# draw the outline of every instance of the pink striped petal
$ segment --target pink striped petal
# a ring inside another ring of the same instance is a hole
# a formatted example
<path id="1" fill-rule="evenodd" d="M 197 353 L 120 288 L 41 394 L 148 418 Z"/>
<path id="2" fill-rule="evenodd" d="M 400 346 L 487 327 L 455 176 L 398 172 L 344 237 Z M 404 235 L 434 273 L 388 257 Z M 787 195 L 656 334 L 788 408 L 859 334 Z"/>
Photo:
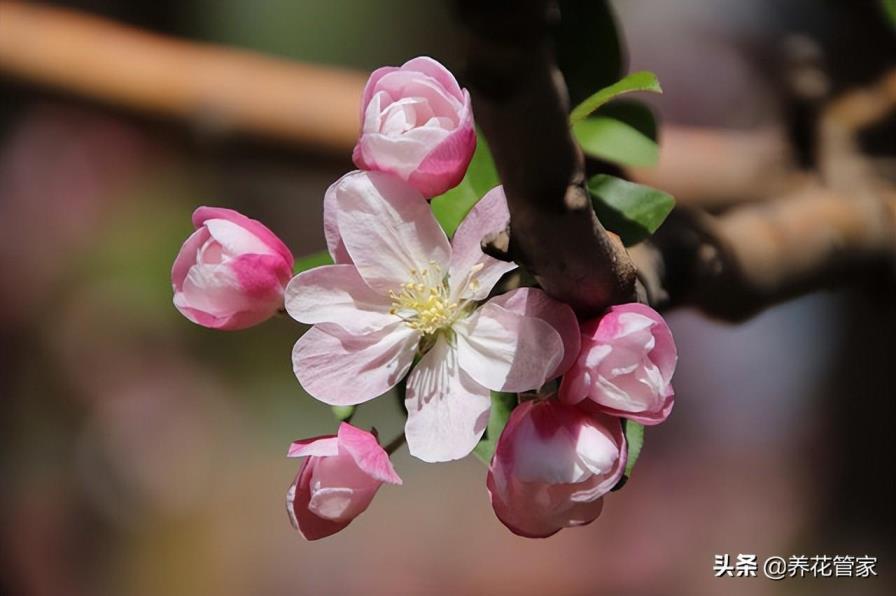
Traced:
<path id="1" fill-rule="evenodd" d="M 308 324 L 325 323 L 334 323 L 353 333 L 362 334 L 378 330 L 397 321 L 397 316 L 389 314 L 391 300 L 368 287 L 354 266 L 346 264 L 322 266 L 301 273 L 292 279 L 286 288 L 285 299 L 286 310 L 297 321 Z"/>
<path id="2" fill-rule="evenodd" d="M 338 436 L 339 447 L 350 455 L 359 469 L 378 481 L 394 484 L 401 485 L 402 481 L 396 472 L 390 460 L 389 456 L 380 445 L 377 439 L 373 434 L 343 422 L 339 425 Z"/>
<path id="3" fill-rule="evenodd" d="M 476 382 L 458 366 L 456 350 L 440 335 L 435 344 L 424 356 L 408 378 L 405 404 L 408 414 L 405 430 L 410 453 L 423 461 L 438 462 L 460 459 L 471 452 L 482 436 L 488 423 L 490 408 L 490 391 Z"/>
<path id="4" fill-rule="evenodd" d="M 228 221 L 248 231 L 266 245 L 272 253 L 280 255 L 287 263 L 290 270 L 294 267 L 293 255 L 286 245 L 268 228 L 260 222 L 249 218 L 236 211 L 224 208 L 202 206 L 196 209 L 193 214 L 192 219 L 194 226 L 198 228 L 205 224 L 208 220 L 218 219 Z"/>
<path id="5" fill-rule="evenodd" d="M 376 332 L 364 335 L 355 335 L 335 325 L 321 324 L 314 326 L 299 339 L 293 350 L 293 361 L 294 371 L 300 383 L 308 393 L 317 399 L 331 405 L 355 405 L 372 399 L 386 392 L 405 376 L 412 363 L 420 335 L 400 321 Z"/>
<path id="6" fill-rule="evenodd" d="M 340 179 L 333 191 L 339 231 L 346 248 L 362 277 L 371 288 L 382 293 L 397 289 L 409 279 L 412 271 L 420 271 L 436 265 L 447 273 L 450 254 L 450 246 L 444 232 L 435 219 L 427 204 L 416 190 L 393 175 L 376 172 L 353 172 Z"/>
<path id="7" fill-rule="evenodd" d="M 486 193 L 476 204 L 459 225 L 452 239 L 452 250 L 450 270 L 450 280 L 453 298 L 458 299 L 483 300 L 502 276 L 518 266 L 514 263 L 501 261 L 483 253 L 481 246 L 483 238 L 490 234 L 504 230 L 509 222 L 509 213 L 503 188 L 499 186 Z"/>
<path id="8" fill-rule="evenodd" d="M 557 367 L 549 374 L 548 379 L 556 378 L 568 370 L 576 360 L 580 350 L 581 334 L 577 318 L 573 310 L 567 305 L 552 298 L 539 288 L 519 288 L 491 299 L 490 303 L 503 307 L 512 312 L 525 316 L 541 319 L 550 325 L 561 337 L 563 344 L 563 357 Z"/>
<path id="9" fill-rule="evenodd" d="M 548 324 L 537 318 L 525 317 L 488 302 L 469 317 L 455 324 L 459 366 L 477 382 L 490 389 L 499 391 L 520 392 L 538 389 L 556 368 L 563 356 L 563 343 L 559 334 Z"/>

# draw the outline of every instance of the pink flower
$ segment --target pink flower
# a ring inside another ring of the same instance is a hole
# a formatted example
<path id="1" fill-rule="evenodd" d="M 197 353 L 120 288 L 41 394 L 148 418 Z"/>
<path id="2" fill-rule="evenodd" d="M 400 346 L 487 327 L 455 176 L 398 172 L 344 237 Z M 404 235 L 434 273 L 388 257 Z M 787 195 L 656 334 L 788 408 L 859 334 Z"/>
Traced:
<path id="1" fill-rule="evenodd" d="M 336 436 L 327 436 L 297 441 L 290 446 L 288 457 L 307 457 L 287 494 L 287 510 L 294 527 L 308 540 L 316 540 L 333 534 L 345 528 L 353 519 L 366 510 L 382 483 L 402 484 L 389 459 L 374 435 L 346 423 L 341 423 Z"/>
<path id="2" fill-rule="evenodd" d="M 451 244 L 418 191 L 394 176 L 377 172 L 352 172 L 338 181 L 326 192 L 324 218 L 328 244 L 336 264 L 305 271 L 291 281 L 286 292 L 286 309 L 297 321 L 315 325 L 296 343 L 293 354 L 294 372 L 307 392 L 331 406 L 363 403 L 389 390 L 408 374 L 417 356 L 420 360 L 408 378 L 405 404 L 409 413 L 405 430 L 411 454 L 425 461 L 444 461 L 462 458 L 474 448 L 486 428 L 490 410 L 490 390 L 521 391 L 535 389 L 561 373 L 568 351 L 576 354 L 578 327 L 572 310 L 532 288 L 521 289 L 482 304 L 502 275 L 517 266 L 485 255 L 479 246 L 483 236 L 504 228 L 509 218 L 502 188 L 495 188 L 479 201 L 458 228 Z"/>
<path id="3" fill-rule="evenodd" d="M 452 74 L 439 63 L 429 57 L 417 57 L 398 67 L 383 67 L 372 73 L 363 92 L 361 116 L 362 132 L 353 153 L 353 161 L 359 169 L 393 173 L 411 184 L 426 197 L 436 196 L 459 184 L 465 173 L 475 149 L 476 139 L 469 93 L 461 89 Z"/>
<path id="4" fill-rule="evenodd" d="M 196 230 L 184 243 L 173 265 L 171 276 L 174 293 L 174 304 L 183 315 L 193 322 L 206 327 L 225 330 L 243 329 L 262 322 L 282 308 L 284 288 L 292 273 L 293 257 L 290 251 L 275 234 L 262 224 L 230 209 L 201 207 L 193 213 L 192 220 Z"/>
<path id="5" fill-rule="evenodd" d="M 596 403 L 601 410 L 648 425 L 658 424 L 668 417 L 674 402 L 674 392 L 670 383 L 677 361 L 677 351 L 670 329 L 658 313 L 645 305 L 632 303 L 612 307 L 600 318 L 583 325 L 581 350 L 575 363 L 563 378 L 559 393 L 560 400 L 574 405 L 587 398 Z"/>
<path id="6" fill-rule="evenodd" d="M 602 497 L 618 483 L 624 471 L 626 459 L 626 445 L 620 419 L 599 413 L 589 414 L 579 408 L 550 399 L 543 401 L 526 401 L 514 409 L 500 438 L 488 471 L 487 484 L 493 508 L 499 520 L 517 535 L 534 538 L 548 537 L 564 528 L 588 524 L 598 517 L 602 508 Z"/>

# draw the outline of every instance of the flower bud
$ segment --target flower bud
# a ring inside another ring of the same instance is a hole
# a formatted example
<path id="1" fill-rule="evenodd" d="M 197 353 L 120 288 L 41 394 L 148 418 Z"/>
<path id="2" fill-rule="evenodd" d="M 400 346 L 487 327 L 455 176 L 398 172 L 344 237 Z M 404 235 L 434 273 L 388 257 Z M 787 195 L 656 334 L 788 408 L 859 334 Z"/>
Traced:
<path id="1" fill-rule="evenodd" d="M 564 376 L 559 392 L 560 400 L 573 405 L 587 399 L 592 400 L 601 411 L 649 425 L 658 424 L 668 417 L 674 402 L 674 392 L 670 383 L 677 361 L 677 351 L 670 329 L 658 313 L 645 305 L 633 303 L 611 307 L 606 314 L 583 325 L 581 347 L 577 360 Z"/>
<path id="2" fill-rule="evenodd" d="M 413 186 L 427 198 L 441 194 L 459 184 L 465 173 L 475 149 L 476 137 L 469 93 L 461 89 L 453 75 L 438 62 L 428 57 L 417 57 L 398 67 L 383 67 L 372 73 L 363 92 L 361 117 L 362 132 L 353 152 L 353 161 L 359 169 L 392 173 Z"/>
<path id="3" fill-rule="evenodd" d="M 588 524 L 598 517 L 602 508 L 602 497 L 616 485 L 625 471 L 626 445 L 620 419 L 599 413 L 590 414 L 579 408 L 550 399 L 543 401 L 526 401 L 514 409 L 500 438 L 488 472 L 487 484 L 493 508 L 499 520 L 517 535 L 535 538 L 547 537 L 564 528 Z"/>
<path id="4" fill-rule="evenodd" d="M 291 252 L 275 234 L 262 224 L 230 209 L 201 207 L 193 213 L 193 223 L 197 230 L 184 243 L 174 263 L 171 273 L 175 307 L 191 321 L 206 327 L 225 330 L 241 329 L 255 325 L 267 319 L 283 307 L 283 289 L 291 277 L 294 260 Z"/>
<path id="5" fill-rule="evenodd" d="M 393 468 L 388 455 L 379 444 L 374 435 L 346 423 L 341 423 L 337 435 L 313 438 L 294 442 L 288 452 L 288 457 L 306 457 L 287 495 L 287 511 L 294 526 L 306 540 L 315 540 L 329 536 L 345 528 L 353 519 L 366 510 L 382 483 L 401 485 L 401 480 Z"/>

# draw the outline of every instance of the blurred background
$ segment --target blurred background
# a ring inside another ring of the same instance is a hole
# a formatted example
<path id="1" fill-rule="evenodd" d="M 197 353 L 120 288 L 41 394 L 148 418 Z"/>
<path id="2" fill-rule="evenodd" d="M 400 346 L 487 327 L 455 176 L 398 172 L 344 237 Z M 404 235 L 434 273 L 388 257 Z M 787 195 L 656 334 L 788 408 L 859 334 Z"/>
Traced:
<path id="1" fill-rule="evenodd" d="M 676 410 L 666 424 L 648 431 L 640 462 L 626 488 L 609 496 L 602 517 L 592 525 L 537 542 L 513 536 L 493 517 L 484 484 L 486 469 L 474 456 L 452 464 L 426 465 L 400 450 L 394 459 L 405 486 L 383 488 L 369 509 L 343 533 L 309 544 L 290 528 L 283 501 L 298 462 L 284 458 L 290 441 L 335 430 L 329 408 L 305 395 L 291 372 L 290 347 L 305 329 L 285 316 L 238 334 L 209 331 L 185 321 L 171 305 L 170 265 L 191 228 L 189 215 L 198 204 L 228 206 L 267 223 L 299 256 L 323 249 L 321 203 L 325 187 L 351 168 L 350 153 L 223 134 L 200 117 L 188 122 L 139 115 L 0 74 L 0 374 L 0 592 L 19 595 L 166 594 L 893 594 L 894 583 L 894 381 L 896 298 L 892 276 L 881 275 L 852 288 L 818 293 L 775 307 L 740 325 L 719 324 L 685 309 L 668 316 L 680 350 Z M 794 39 L 809 39 L 822 51 L 834 91 L 869 83 L 896 64 L 896 35 L 878 1 L 767 0 L 614 1 L 631 68 L 655 70 L 666 92 L 651 103 L 664 123 L 737 130 L 795 127 L 790 99 L 781 84 L 781 48 Z M 441 2 L 240 0 L 127 1 L 81 0 L 57 4 L 164 34 L 244 48 L 299 61 L 364 71 L 427 53 L 459 69 L 454 17 Z M 877 579 L 714 579 L 713 555 L 877 555 Z M 402 428 L 397 401 L 383 398 L 361 408 L 354 422 L 377 427 L 387 439 Z M 893 126 L 862 140 L 885 159 L 896 160 Z"/>

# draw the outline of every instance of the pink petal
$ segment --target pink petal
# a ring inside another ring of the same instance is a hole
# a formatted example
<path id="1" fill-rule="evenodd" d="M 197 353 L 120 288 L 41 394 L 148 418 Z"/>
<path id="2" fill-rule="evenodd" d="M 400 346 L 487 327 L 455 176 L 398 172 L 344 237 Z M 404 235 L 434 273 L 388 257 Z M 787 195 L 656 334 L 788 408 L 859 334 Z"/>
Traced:
<path id="1" fill-rule="evenodd" d="M 440 335 L 435 344 L 424 356 L 408 378 L 406 404 L 408 415 L 405 430 L 410 453 L 423 461 L 438 462 L 460 459 L 470 453 L 479 441 L 487 425 L 490 408 L 490 391 L 477 383 L 458 366 L 456 351 Z"/>
<path id="2" fill-rule="evenodd" d="M 271 305 L 259 309 L 257 302 L 252 300 L 244 291 L 236 272 L 228 263 L 219 265 L 196 265 L 190 268 L 184 281 L 181 294 L 187 306 L 206 312 L 215 316 L 227 316 L 244 311 L 267 310 Z"/>
<path id="3" fill-rule="evenodd" d="M 199 250 L 205 243 L 209 239 L 210 235 L 206 228 L 200 227 L 191 234 L 182 246 L 176 258 L 172 267 L 171 277 L 172 285 L 175 291 L 180 291 L 191 266 L 197 263 L 197 254 Z"/>
<path id="4" fill-rule="evenodd" d="M 557 367 L 549 374 L 548 379 L 555 378 L 568 370 L 576 360 L 580 350 L 581 336 L 578 321 L 575 314 L 569 306 L 550 297 L 543 290 L 536 288 L 519 288 L 491 299 L 490 303 L 503 307 L 512 312 L 525 316 L 541 319 L 550 325 L 561 337 L 563 344 L 563 357 Z"/>
<path id="5" fill-rule="evenodd" d="M 325 238 L 327 245 L 328 251 L 335 264 L 348 264 L 353 263 L 343 242 L 339 230 L 337 218 L 338 210 L 335 197 L 340 184 L 342 183 L 342 178 L 329 187 L 325 194 L 323 205 L 323 221 Z"/>
<path id="6" fill-rule="evenodd" d="M 603 498 L 579 503 L 572 500 L 572 496 L 578 489 L 577 485 L 562 484 L 554 485 L 543 483 L 527 483 L 512 477 L 505 478 L 503 490 L 497 489 L 499 471 L 490 470 L 487 477 L 487 486 L 492 506 L 498 519 L 515 534 L 529 538 L 548 538 L 563 528 L 587 525 L 600 516 L 603 504 Z"/>
<path id="7" fill-rule="evenodd" d="M 363 279 L 371 288 L 382 293 L 397 289 L 410 278 L 411 272 L 431 268 L 434 264 L 446 272 L 450 254 L 450 246 L 444 232 L 435 219 L 428 205 L 416 190 L 392 175 L 375 172 L 353 172 L 343 177 L 334 191 L 335 206 L 338 210 L 337 221 L 342 240 Z"/>
<path id="8" fill-rule="evenodd" d="M 290 445 L 287 456 L 288 457 L 323 456 L 334 456 L 339 454 L 339 441 L 335 435 L 324 435 L 295 441 Z"/>
<path id="9" fill-rule="evenodd" d="M 589 408 L 593 407 L 594 411 L 598 411 L 613 416 L 629 419 L 647 426 L 653 426 L 664 422 L 669 416 L 674 406 L 674 392 L 671 386 L 668 389 L 669 393 L 664 399 L 661 407 L 655 410 L 640 412 L 631 412 L 620 410 L 605 406 L 589 400 L 581 405 Z"/>
<path id="10" fill-rule="evenodd" d="M 455 129 L 432 149 L 424 157 L 417 165 L 408 178 L 409 183 L 419 190 L 425 197 L 430 198 L 440 195 L 457 186 L 463 179 L 474 154 L 477 140 L 475 130 L 471 116 L 464 114 L 461 126 Z"/>
<path id="11" fill-rule="evenodd" d="M 299 339 L 293 350 L 293 361 L 294 371 L 300 383 L 310 395 L 330 405 L 353 405 L 365 402 L 386 392 L 405 376 L 412 363 L 420 335 L 400 321 L 376 332 L 360 336 L 351 333 L 335 325 L 321 324 L 314 326 Z"/>
<path id="12" fill-rule="evenodd" d="M 493 189 L 480 199 L 459 225 L 452 239 L 452 252 L 450 270 L 450 280 L 453 298 L 457 299 L 484 300 L 502 275 L 518 267 L 515 263 L 498 260 L 482 252 L 481 245 L 483 238 L 488 235 L 505 229 L 509 222 L 509 213 L 502 186 Z M 480 264 L 482 269 L 474 273 L 476 284 L 470 286 L 470 274 Z"/>
<path id="13" fill-rule="evenodd" d="M 317 540 L 335 534 L 349 525 L 350 521 L 336 522 L 319 517 L 310 511 L 309 507 L 311 498 L 310 483 L 312 474 L 317 461 L 314 457 L 304 461 L 297 477 L 287 494 L 287 511 L 293 524 L 306 540 Z"/>
<path id="14" fill-rule="evenodd" d="M 365 133 L 359 141 L 358 146 L 364 164 L 374 170 L 392 174 L 404 181 L 409 182 L 411 187 L 422 193 L 424 189 L 411 182 L 411 176 L 431 152 L 452 135 L 450 131 L 439 128 L 427 128 L 417 127 L 400 136 L 391 136 L 380 133 Z M 423 193 L 424 198 L 433 196 Z"/>
<path id="15" fill-rule="evenodd" d="M 363 280 L 354 265 L 346 265 L 321 266 L 301 273 L 292 279 L 286 288 L 285 303 L 287 312 L 297 321 L 308 324 L 325 323 L 334 323 L 353 333 L 362 334 L 378 330 L 397 321 L 396 317 L 388 312 L 391 306 L 390 299 L 372 290 Z"/>
<path id="16" fill-rule="evenodd" d="M 367 106 L 377 89 L 378 82 L 386 75 L 392 72 L 399 71 L 398 67 L 386 66 L 377 69 L 371 73 L 362 93 L 361 109 L 360 114 L 360 121 L 363 123 Z"/>
<path id="17" fill-rule="evenodd" d="M 442 87 L 456 98 L 462 101 L 464 97 L 460 87 L 452 73 L 440 63 L 431 57 L 421 56 L 412 59 L 406 62 L 401 66 L 401 70 L 417 71 L 427 75 L 436 80 Z"/>
<path id="18" fill-rule="evenodd" d="M 273 303 L 276 311 L 282 306 L 284 287 L 293 273 L 286 263 L 279 255 L 257 254 L 242 254 L 229 264 L 241 287 L 244 295 L 252 303 L 258 305 L 252 308 L 259 311 L 267 308 Z"/>
<path id="19" fill-rule="evenodd" d="M 245 216 L 236 211 L 229 209 L 203 206 L 196 209 L 193 214 L 192 219 L 194 226 L 198 228 L 208 220 L 215 219 L 226 220 L 248 231 L 266 245 L 273 253 L 278 254 L 286 261 L 290 270 L 292 270 L 294 263 L 293 255 L 286 245 L 268 228 L 260 222 Z"/>
<path id="20" fill-rule="evenodd" d="M 240 312 L 228 315 L 213 315 L 188 305 L 182 293 L 178 292 L 174 296 L 174 304 L 180 313 L 192 322 L 207 328 L 225 331 L 231 331 L 240 330 L 254 326 L 270 318 L 271 314 L 249 311 Z"/>
<path id="21" fill-rule="evenodd" d="M 547 380 L 549 374 L 556 369 L 562 358 L 563 344 L 559 334 L 550 325 L 539 319 L 519 315 L 492 303 L 488 302 L 469 317 L 456 323 L 458 362 L 461 368 L 479 383 L 490 389 L 500 391 L 519 392 L 537 389 Z"/>
<path id="22" fill-rule="evenodd" d="M 357 428 L 343 421 L 340 425 L 338 432 L 339 445 L 351 456 L 359 469 L 378 481 L 401 485 L 402 481 L 395 471 L 388 455 L 380 445 L 376 437 L 369 432 Z"/>
<path id="23" fill-rule="evenodd" d="M 668 383 L 672 378 L 677 362 L 677 349 L 670 329 L 661 315 L 653 309 L 646 305 L 638 303 L 630 303 L 610 307 L 610 313 L 620 314 L 631 312 L 650 318 L 655 324 L 650 330 L 656 342 L 654 348 L 650 353 L 650 358 L 661 370 L 664 380 Z"/>

